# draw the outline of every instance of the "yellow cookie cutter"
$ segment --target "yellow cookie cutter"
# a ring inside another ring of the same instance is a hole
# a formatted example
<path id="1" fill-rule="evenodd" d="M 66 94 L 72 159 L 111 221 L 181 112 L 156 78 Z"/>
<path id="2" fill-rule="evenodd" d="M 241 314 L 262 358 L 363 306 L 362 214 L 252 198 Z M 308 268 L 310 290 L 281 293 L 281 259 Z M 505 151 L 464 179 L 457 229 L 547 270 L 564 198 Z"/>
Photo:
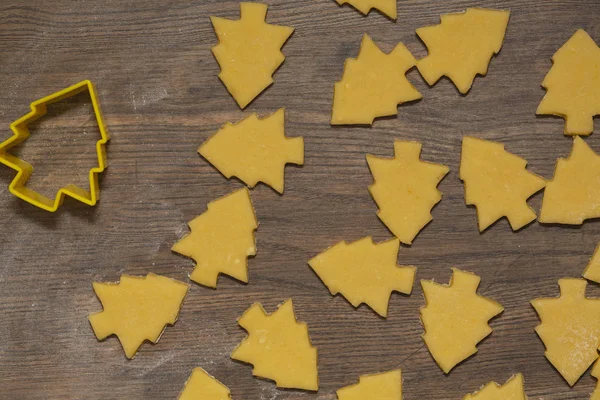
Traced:
<path id="1" fill-rule="evenodd" d="M 10 127 L 14 135 L 0 144 L 0 163 L 5 165 L 17 171 L 17 175 L 9 185 L 9 190 L 12 194 L 33 205 L 51 212 L 55 212 L 63 202 L 65 196 L 69 196 L 92 207 L 96 204 L 99 196 L 98 174 L 105 170 L 107 161 L 105 149 L 105 145 L 110 138 L 103 121 L 94 85 L 91 81 L 85 80 L 58 92 L 31 103 L 31 112 L 12 123 Z M 49 198 L 24 186 L 33 172 L 33 166 L 17 157 L 7 153 L 10 149 L 26 140 L 30 135 L 28 124 L 37 120 L 46 114 L 48 105 L 74 96 L 88 90 L 91 99 L 94 112 L 100 133 L 101 138 L 96 142 L 96 149 L 98 161 L 98 166 L 89 170 L 90 191 L 86 190 L 73 184 L 60 188 L 54 199 Z"/>

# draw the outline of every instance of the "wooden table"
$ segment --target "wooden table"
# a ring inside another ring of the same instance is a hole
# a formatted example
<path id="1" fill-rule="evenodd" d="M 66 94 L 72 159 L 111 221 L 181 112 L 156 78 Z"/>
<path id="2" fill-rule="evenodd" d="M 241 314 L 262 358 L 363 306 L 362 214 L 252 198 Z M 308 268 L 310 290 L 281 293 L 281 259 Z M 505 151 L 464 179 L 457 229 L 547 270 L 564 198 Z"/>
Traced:
<path id="1" fill-rule="evenodd" d="M 330 127 L 333 82 L 340 79 L 345 58 L 355 57 L 365 31 L 387 52 L 400 40 L 419 58 L 427 54 L 414 29 L 439 22 L 439 14 L 460 11 L 485 2 L 399 0 L 396 24 L 375 11 L 366 17 L 331 0 L 270 1 L 268 21 L 297 28 L 284 49 L 287 60 L 275 76 L 275 84 L 242 113 L 217 77 L 219 69 L 209 49 L 216 43 L 208 15 L 239 18 L 237 1 L 40 0 L 33 2 L 2 0 L 0 12 L 0 140 L 10 136 L 9 123 L 27 112 L 30 102 L 83 79 L 94 80 L 112 139 L 108 148 L 109 167 L 101 179 L 101 202 L 93 208 L 68 200 L 56 214 L 41 211 L 10 195 L 7 188 L 15 173 L 5 167 L 0 170 L 0 399 L 175 399 L 193 368 L 201 366 L 229 386 L 234 399 L 335 399 L 335 389 L 356 382 L 359 375 L 402 367 L 406 400 L 457 400 L 492 380 L 504 382 L 514 373 L 523 372 L 531 399 L 587 399 L 596 381 L 587 373 L 572 390 L 544 357 L 544 346 L 533 331 L 539 320 L 528 302 L 535 297 L 557 297 L 559 277 L 579 277 L 600 238 L 600 225 L 594 221 L 575 228 L 533 224 L 514 234 L 504 219 L 480 235 L 474 209 L 464 205 L 462 184 L 457 176 L 462 135 L 472 135 L 504 143 L 508 150 L 526 158 L 532 171 L 551 179 L 556 158 L 569 154 L 572 141 L 562 135 L 562 119 L 536 117 L 535 110 L 545 91 L 539 85 L 551 66 L 550 57 L 580 27 L 600 42 L 600 3 L 596 0 L 486 1 L 485 6 L 512 10 L 503 50 L 492 62 L 487 78 L 477 78 L 469 95 L 463 96 L 445 79 L 430 89 L 415 70 L 407 76 L 424 95 L 423 101 L 399 107 L 398 117 L 378 120 L 370 127 Z M 239 120 L 255 112 L 264 115 L 284 106 L 287 111 L 286 134 L 305 138 L 306 162 L 302 168 L 287 167 L 284 196 L 261 184 L 251 192 L 260 226 L 257 232 L 258 255 L 249 262 L 250 282 L 247 286 L 223 276 L 216 291 L 193 284 L 176 325 L 168 328 L 157 345 L 144 344 L 134 360 L 127 360 L 115 337 L 98 343 L 87 321 L 88 314 L 101 310 L 90 283 L 118 280 L 120 275 L 154 272 L 185 281 L 194 263 L 171 253 L 171 245 L 187 232 L 186 222 L 204 211 L 208 202 L 242 186 L 238 180 L 228 181 L 196 153 L 197 147 L 224 123 Z M 417 278 L 448 282 L 454 265 L 482 276 L 480 292 L 503 304 L 505 312 L 491 323 L 493 334 L 479 345 L 479 353 L 444 376 L 422 342 L 419 309 L 424 302 L 418 281 L 411 296 L 393 295 L 387 321 L 364 306 L 355 311 L 340 295 L 334 298 L 307 265 L 307 260 L 335 242 L 371 235 L 378 241 L 392 236 L 375 215 L 376 207 L 366 188 L 372 181 L 364 154 L 391 155 L 395 138 L 423 142 L 423 159 L 447 164 L 452 170 L 439 186 L 445 199 L 433 210 L 433 222 L 420 233 L 411 247 L 402 247 L 398 263 L 418 266 Z M 312 341 L 319 351 L 320 390 L 317 394 L 277 390 L 272 382 L 252 378 L 251 366 L 231 361 L 228 354 L 246 335 L 235 321 L 252 302 L 259 301 L 270 311 L 291 296 L 299 319 L 308 323 Z M 94 164 L 96 132 L 84 97 L 50 110 L 51 116 L 32 128 L 33 135 L 19 153 L 36 167 L 30 186 L 49 194 L 67 182 L 86 184 L 87 170 Z M 600 132 L 586 141 L 600 152 Z M 590 284 L 589 295 L 600 296 L 599 287 Z M 542 197 L 538 194 L 529 202 L 538 209 Z"/>

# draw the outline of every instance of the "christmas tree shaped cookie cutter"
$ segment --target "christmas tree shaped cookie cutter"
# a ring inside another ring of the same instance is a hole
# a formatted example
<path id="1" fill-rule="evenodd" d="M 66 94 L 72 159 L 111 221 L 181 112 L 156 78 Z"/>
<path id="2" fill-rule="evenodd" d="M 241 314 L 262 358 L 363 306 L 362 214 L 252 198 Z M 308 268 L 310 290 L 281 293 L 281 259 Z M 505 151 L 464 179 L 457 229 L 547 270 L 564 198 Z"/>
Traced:
<path id="1" fill-rule="evenodd" d="M 103 120 L 94 85 L 87 79 L 74 85 L 31 103 L 31 111 L 10 125 L 14 135 L 0 144 L 0 162 L 18 172 L 9 186 L 9 191 L 17 197 L 35 206 L 50 212 L 55 212 L 63 202 L 65 195 L 91 206 L 95 206 L 99 197 L 98 174 L 104 171 L 107 163 L 105 146 L 109 139 L 109 135 L 107 131 Z M 44 116 L 47 112 L 47 106 L 72 97 L 85 91 L 89 93 L 100 134 L 100 138 L 96 143 L 96 151 L 99 165 L 89 170 L 89 180 L 90 186 L 89 190 L 70 184 L 59 189 L 54 199 L 45 196 L 27 187 L 26 184 L 34 170 L 32 165 L 7 152 L 12 148 L 28 139 L 30 135 L 28 125 Z"/>

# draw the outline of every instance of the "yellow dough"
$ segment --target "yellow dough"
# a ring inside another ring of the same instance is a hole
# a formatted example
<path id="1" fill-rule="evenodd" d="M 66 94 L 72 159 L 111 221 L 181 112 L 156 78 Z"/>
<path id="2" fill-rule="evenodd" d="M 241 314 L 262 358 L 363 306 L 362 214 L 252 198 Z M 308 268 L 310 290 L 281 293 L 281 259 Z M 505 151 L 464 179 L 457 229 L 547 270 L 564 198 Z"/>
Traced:
<path id="1" fill-rule="evenodd" d="M 372 9 L 376 9 L 380 11 L 391 19 L 396 20 L 397 16 L 397 7 L 396 0 L 336 0 L 338 4 L 342 5 L 348 3 L 363 14 L 368 14 Z"/>
<path id="2" fill-rule="evenodd" d="M 234 350 L 230 358 L 254 365 L 253 376 L 274 380 L 279 388 L 292 388 L 317 391 L 318 385 L 317 350 L 311 345 L 307 325 L 296 321 L 291 298 L 271 314 L 267 314 L 260 303 L 256 303 L 247 310 L 238 321 L 239 325 L 248 332 L 248 337 L 242 341 Z"/>
<path id="3" fill-rule="evenodd" d="M 481 279 L 476 275 L 453 267 L 453 275 L 448 286 L 429 281 L 421 280 L 426 304 L 420 311 L 422 323 L 425 331 L 423 338 L 431 354 L 442 370 L 447 374 L 459 363 L 477 352 L 477 344 L 491 333 L 492 329 L 488 326 L 488 321 L 502 312 L 503 308 L 500 304 L 476 293 Z"/>
<path id="4" fill-rule="evenodd" d="M 293 32 L 295 28 L 269 24 L 265 22 L 268 6 L 264 4 L 245 2 L 240 3 L 241 12 L 239 20 L 230 20 L 217 17 L 210 18 L 219 42 L 212 50 L 215 57 L 221 68 L 219 77 L 242 109 L 246 107 L 252 100 L 273 83 L 272 75 L 283 62 L 285 57 L 280 50 Z"/>
<path id="5" fill-rule="evenodd" d="M 441 24 L 417 29 L 416 33 L 428 48 L 428 55 L 417 62 L 417 66 L 421 74 L 429 85 L 433 85 L 443 76 L 447 76 L 456 86 L 461 93 L 466 94 L 470 89 L 477 74 L 486 75 L 491 57 L 499 52 L 502 46 L 509 19 L 509 11 L 496 10 L 477 8 L 469 8 L 463 13 L 441 15 Z"/>
<path id="6" fill-rule="evenodd" d="M 420 161 L 421 144 L 417 142 L 408 142 L 396 140 L 394 144 L 395 158 L 382 158 L 367 154 L 367 161 L 375 182 L 368 188 L 379 209 L 377 215 L 394 235 L 399 238 L 401 242 L 411 244 L 414 238 L 422 228 L 432 220 L 431 210 L 442 198 L 441 192 L 437 189 L 437 185 L 449 171 L 448 166 Z"/>
<path id="7" fill-rule="evenodd" d="M 185 283 L 155 274 L 150 273 L 145 277 L 122 275 L 119 283 L 105 283 L 93 282 L 93 288 L 103 307 L 103 311 L 89 315 L 89 320 L 98 340 L 102 340 L 113 334 L 117 336 L 128 358 L 133 358 L 139 348 L 145 340 L 156 344 L 167 324 L 174 324 L 177 319 L 182 302 L 190 286 Z"/>
<path id="8" fill-rule="evenodd" d="M 596 247 L 595 251 L 586 268 L 584 271 L 583 276 L 587 279 L 595 282 L 600 284 L 600 244 Z"/>
<path id="9" fill-rule="evenodd" d="M 502 386 L 495 382 L 491 382 L 484 387 L 479 391 L 473 394 L 468 395 L 463 398 L 463 400 L 528 400 L 524 390 L 524 380 L 522 374 L 519 373 L 511 378 Z"/>
<path id="10" fill-rule="evenodd" d="M 577 135 L 574 139 L 572 151 L 568 158 L 558 158 L 553 179 L 547 183 L 538 222 L 577 225 L 583 224 L 583 220 L 600 217 L 600 157 Z"/>
<path id="11" fill-rule="evenodd" d="M 346 60 L 342 80 L 335 83 L 331 125 L 358 124 L 371 125 L 376 117 L 396 115 L 398 105 L 405 102 L 421 99 L 423 97 L 408 80 L 405 75 L 407 71 L 414 67 L 416 60 L 406 47 L 401 43 L 397 45 L 391 53 L 387 54 L 381 51 L 368 35 L 364 35 L 358 57 Z"/>
<path id="12" fill-rule="evenodd" d="M 600 299 L 591 299 L 585 298 L 586 281 L 572 278 L 559 280 L 561 294 L 560 298 L 539 299 L 533 300 L 532 304 L 540 317 L 541 324 L 536 327 L 536 331 L 546 346 L 546 356 L 567 381 L 572 386 L 594 361 L 598 358 L 597 349 L 600 342 Z"/>
<path id="13" fill-rule="evenodd" d="M 600 299 L 584 297 L 587 283 L 584 279 L 567 278 L 558 280 L 560 291 L 560 298 L 543 298 L 532 300 L 531 303 L 539 316 L 541 323 L 535 329 L 546 348 L 545 356 L 572 387 L 580 377 L 598 357 L 598 348 L 600 344 Z"/>
<path id="14" fill-rule="evenodd" d="M 284 134 L 284 109 L 281 109 L 271 115 L 260 120 L 255 113 L 235 124 L 227 123 L 216 133 L 204 142 L 198 150 L 200 154 L 212 164 L 228 179 L 232 176 L 236 176 L 252 189 L 258 182 L 263 182 L 282 194 L 284 190 L 284 170 L 287 163 L 303 165 L 304 161 L 304 142 L 302 137 L 287 138 Z"/>
<path id="15" fill-rule="evenodd" d="M 513 230 L 518 230 L 536 219 L 536 214 L 527 204 L 527 199 L 544 187 L 546 183 L 544 179 L 526 170 L 527 161 L 506 151 L 503 144 L 467 136 L 463 138 L 460 169 L 460 179 L 464 181 L 466 204 L 476 206 L 479 226 L 479 230 L 483 231 L 500 218 L 507 217 Z"/>
<path id="16" fill-rule="evenodd" d="M 201 368 L 195 368 L 187 382 L 178 400 L 231 400 L 230 392 L 229 389 Z"/>
<path id="17" fill-rule="evenodd" d="M 179 241 L 172 247 L 172 251 L 193 259 L 197 264 L 194 270 L 190 275 L 190 279 L 204 286 L 216 288 L 218 276 L 222 273 L 230 276 L 244 283 L 248 283 L 248 272 L 247 257 L 255 255 L 256 251 L 254 232 L 258 227 L 248 188 L 243 188 L 211 202 L 206 206 L 208 210 L 188 223 L 191 232 Z"/>
<path id="18" fill-rule="evenodd" d="M 402 400 L 402 383 L 401 370 L 399 369 L 377 374 L 360 376 L 359 383 L 339 389 L 337 392 L 338 400 Z"/>
<path id="19" fill-rule="evenodd" d="M 342 241 L 312 259 L 308 263 L 328 288 L 332 295 L 340 293 L 355 307 L 365 303 L 383 317 L 387 317 L 389 300 L 392 292 L 396 291 L 406 294 L 411 294 L 416 268 L 411 266 L 401 268 L 397 264 L 397 259 L 400 243 L 398 239 L 394 239 L 381 243 L 375 244 L 370 237 L 366 237 L 350 244 Z"/>
<path id="20" fill-rule="evenodd" d="M 600 379 L 600 362 L 596 361 L 592 369 L 591 374 L 594 378 L 599 379 Z M 590 400 L 600 400 L 600 382 L 597 382 L 596 385 L 595 389 L 591 395 Z"/>
<path id="21" fill-rule="evenodd" d="M 537 114 L 550 114 L 563 117 L 565 121 L 564 134 L 569 135 L 588 135 L 592 133 L 594 128 L 593 116 L 600 114 L 600 49 L 594 41 L 584 30 L 580 29 L 552 56 L 553 66 L 543 81 L 542 86 L 548 90 L 537 109 Z"/>

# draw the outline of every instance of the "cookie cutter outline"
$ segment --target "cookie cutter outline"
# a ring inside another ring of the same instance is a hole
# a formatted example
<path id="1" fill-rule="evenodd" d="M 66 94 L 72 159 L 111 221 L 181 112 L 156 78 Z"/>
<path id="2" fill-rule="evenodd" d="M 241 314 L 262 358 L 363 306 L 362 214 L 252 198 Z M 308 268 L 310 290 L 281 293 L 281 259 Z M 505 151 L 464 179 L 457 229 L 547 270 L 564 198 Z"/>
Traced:
<path id="1" fill-rule="evenodd" d="M 17 175 L 9 185 L 9 191 L 17 197 L 35 206 L 54 213 L 63 203 L 65 196 L 71 197 L 85 204 L 93 206 L 97 203 L 99 196 L 98 174 L 106 169 L 107 159 L 105 146 L 110 138 L 103 120 L 94 85 L 90 80 L 84 80 L 76 84 L 31 103 L 29 113 L 9 125 L 14 135 L 0 144 L 0 162 L 16 171 Z M 73 184 L 69 184 L 59 189 L 54 199 L 45 196 L 25 186 L 34 169 L 32 165 L 21 159 L 7 152 L 7 151 L 26 140 L 30 135 L 28 124 L 37 120 L 47 113 L 47 106 L 86 91 L 89 93 L 100 134 L 100 138 L 96 143 L 96 150 L 98 162 L 98 166 L 89 170 L 89 191 Z"/>

